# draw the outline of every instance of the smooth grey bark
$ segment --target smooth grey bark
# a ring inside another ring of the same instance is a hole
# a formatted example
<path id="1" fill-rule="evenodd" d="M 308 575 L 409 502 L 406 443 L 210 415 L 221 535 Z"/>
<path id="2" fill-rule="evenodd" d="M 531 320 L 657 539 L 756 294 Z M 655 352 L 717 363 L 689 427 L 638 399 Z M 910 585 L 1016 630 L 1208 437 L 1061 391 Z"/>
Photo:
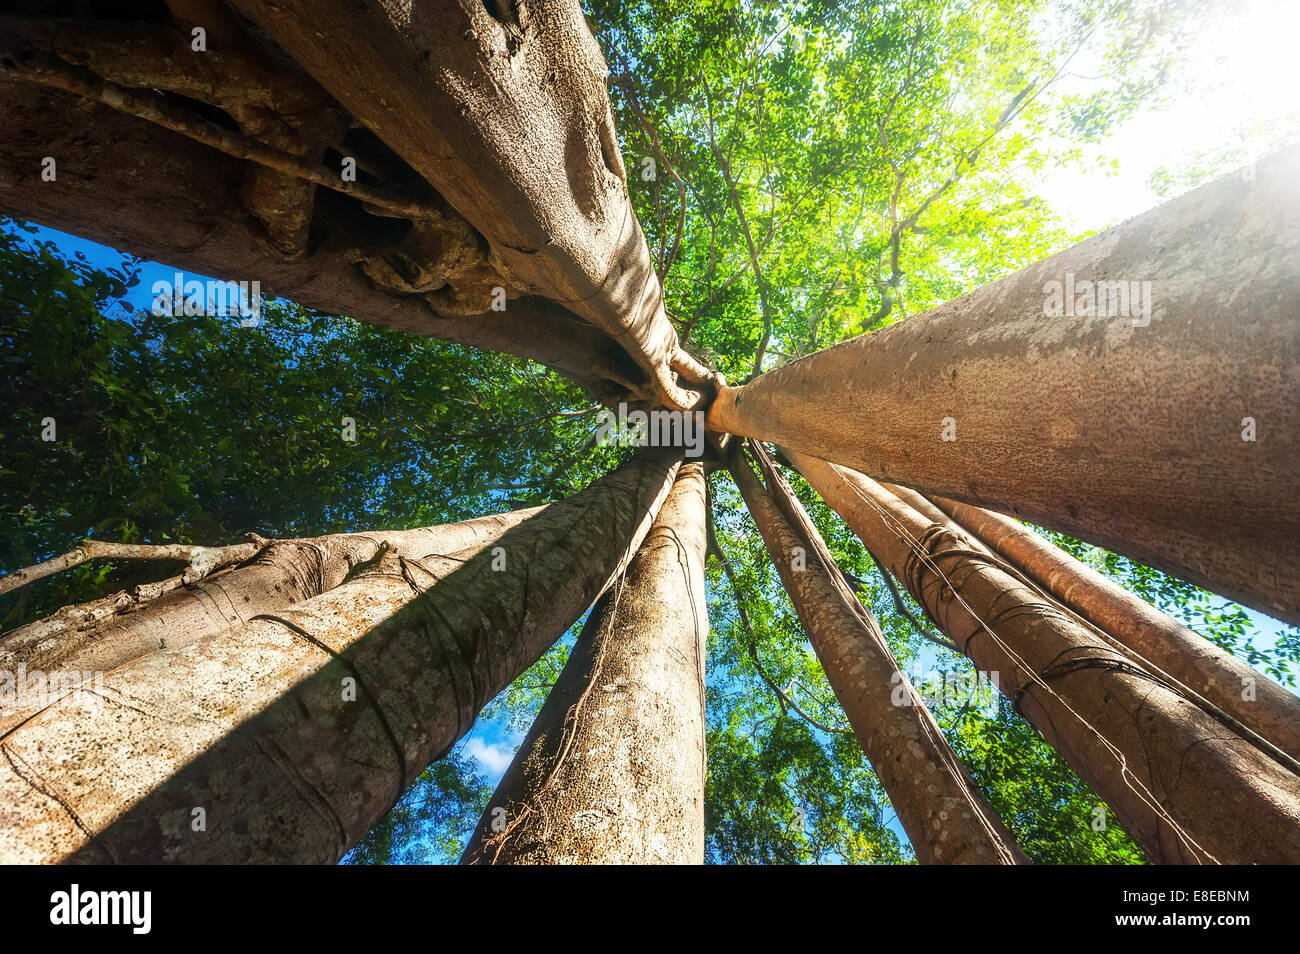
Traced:
<path id="1" fill-rule="evenodd" d="M 371 568 L 320 596 L 180 649 L 158 651 L 108 673 L 90 696 L 73 694 L 54 702 L 0 739 L 0 862 L 335 862 L 369 829 L 424 768 L 468 730 L 481 707 L 541 655 L 614 579 L 641 543 L 672 483 L 681 457 L 655 450 L 505 532 L 490 550 L 414 561 L 388 551 Z"/>
<path id="2" fill-rule="evenodd" d="M 704 855 L 705 722 L 704 717 L 705 643 L 708 627 L 704 582 L 706 488 L 702 463 L 684 463 L 669 496 L 623 578 L 609 589 L 592 611 L 566 665 L 494 795 L 461 860 L 468 864 L 703 864 Z"/>
<path id="3" fill-rule="evenodd" d="M 739 453 L 731 459 L 730 470 L 770 554 L 829 681 L 920 862 L 927 864 L 1017 864 L 1029 861 L 943 737 L 932 715 L 912 690 L 911 684 L 887 645 L 875 619 L 846 586 L 817 530 L 773 467 L 766 469 L 771 487 L 764 487 Z M 797 524 L 786 517 L 788 510 L 798 519 Z"/>
<path id="4" fill-rule="evenodd" d="M 1300 623 L 1300 368 L 1300 190 L 1300 145 L 1256 163 L 1253 177 L 1229 175 L 955 301 L 785 365 L 739 388 L 724 389 L 708 412 L 713 429 L 779 443 L 881 479 L 998 510 L 1106 547 L 1292 623 Z M 1052 294 L 1085 281 L 1149 282 L 1149 316 L 1104 298 L 1104 316 L 1049 315 Z"/>
<path id="5" fill-rule="evenodd" d="M 980 671 L 998 674 L 997 686 L 1108 806 L 1153 863 L 1300 863 L 1300 779 L 1088 628 L 1017 579 L 948 523 L 936 524 L 862 474 L 785 449 L 800 472 Z M 1092 818 L 1078 819 L 1080 831 L 1087 831 Z"/>

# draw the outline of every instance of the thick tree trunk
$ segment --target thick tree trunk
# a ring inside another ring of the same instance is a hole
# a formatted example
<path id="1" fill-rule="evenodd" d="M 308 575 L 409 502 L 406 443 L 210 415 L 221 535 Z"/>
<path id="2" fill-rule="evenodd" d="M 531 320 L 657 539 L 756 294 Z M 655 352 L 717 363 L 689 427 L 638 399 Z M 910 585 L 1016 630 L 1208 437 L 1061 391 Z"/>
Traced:
<path id="1" fill-rule="evenodd" d="M 388 551 L 369 569 L 322 595 L 182 648 L 160 650 L 107 674 L 92 693 L 61 697 L 0 739 L 0 861 L 333 862 L 387 810 L 425 766 L 468 730 L 481 707 L 529 665 L 598 597 L 636 551 L 671 486 L 680 458 L 649 451 L 571 499 L 557 502 L 503 534 L 490 550 L 417 562 Z"/>
<path id="2" fill-rule="evenodd" d="M 632 206 L 605 82 L 608 68 L 576 0 L 534 0 L 486 5 L 480 0 L 430 0 L 412 7 L 340 0 L 236 0 L 235 6 L 272 37 L 305 70 L 450 202 L 489 242 L 502 263 L 530 289 L 564 305 L 620 342 L 655 385 L 655 398 L 677 408 L 693 405 L 701 396 L 678 385 L 673 370 L 683 370 L 696 379 L 707 372 L 679 348 L 676 332 L 665 314 L 662 289 Z"/>
<path id="3" fill-rule="evenodd" d="M 1107 804 L 1153 862 L 1300 863 L 1300 778 L 1248 743 L 1203 710 L 1017 580 L 951 526 L 934 523 L 863 475 L 786 449 L 795 466 L 980 670 L 998 674 L 998 687 Z M 1078 819 L 1082 831 L 1093 819 Z"/>
<path id="4" fill-rule="evenodd" d="M 1061 602 L 1136 653 L 1295 759 L 1300 761 L 1300 698 L 1176 621 L 1009 517 L 936 495 L 933 505 Z"/>
<path id="5" fill-rule="evenodd" d="M 1300 698 L 1151 606 L 1009 517 L 936 495 L 933 500 L 910 488 L 881 481 L 881 486 L 932 522 L 940 524 L 957 523 L 975 547 L 1005 562 L 1004 567 L 1023 574 L 1069 612 L 1074 612 L 1127 649 L 1144 667 L 1169 677 L 1237 721 L 1251 741 L 1261 745 L 1271 756 L 1279 749 L 1285 766 L 1295 772 L 1300 755 Z"/>
<path id="6" fill-rule="evenodd" d="M 1028 862 L 1012 837 L 946 742 L 929 710 L 914 696 L 910 682 L 895 660 L 874 618 L 849 591 L 816 530 L 787 486 L 764 488 L 740 454 L 732 459 L 730 470 L 757 525 L 808 636 L 861 746 L 884 788 L 920 862 L 932 864 L 1011 864 Z M 779 492 L 803 518 L 797 525 L 788 520 L 773 498 Z"/>
<path id="7" fill-rule="evenodd" d="M 1228 176 L 951 303 L 779 368 L 740 388 L 724 389 L 709 411 L 712 428 L 782 444 L 886 480 L 992 508 L 1086 539 L 1293 623 L 1300 623 L 1300 354 L 1300 189 L 1300 146 L 1257 163 L 1253 180 Z M 1131 318 L 1117 296 L 1103 295 L 1105 316 L 1049 315 L 1055 293 L 1087 282 L 1123 281 Z M 1133 306 L 1131 283 L 1150 280 L 1144 315 Z"/>
<path id="8" fill-rule="evenodd" d="M 556 864 L 703 863 L 705 756 L 704 685 L 707 615 L 704 582 L 706 492 L 702 463 L 683 464 L 669 497 L 623 579 L 610 588 L 591 613 L 563 671 L 491 801 L 461 861 L 470 864 Z"/>
<path id="9" fill-rule="evenodd" d="M 471 555 L 494 542 L 501 534 L 545 508 L 533 508 L 416 530 L 331 535 L 314 538 L 273 541 L 249 562 L 187 586 L 178 587 L 142 604 L 127 601 L 120 611 L 86 625 L 63 626 L 64 613 L 26 625 L 0 637 L 0 672 L 52 673 L 69 671 L 86 677 L 116 668 L 157 649 L 183 647 L 225 629 L 280 610 L 327 592 L 385 551 L 403 559 L 420 560 L 457 553 Z M 0 736 L 44 705 L 39 699 L 26 704 L 6 705 L 0 712 Z"/>
<path id="10" fill-rule="evenodd" d="M 296 254 L 275 247 L 256 206 L 249 207 L 246 188 L 255 167 L 171 131 L 62 90 L 7 75 L 0 76 L 0 121 L 6 130 L 0 174 L 0 208 L 6 213 L 74 234 L 189 272 L 187 279 L 216 275 L 222 280 L 260 282 L 264 297 L 280 296 L 329 313 L 344 314 L 377 325 L 530 358 L 561 372 L 606 402 L 628 399 L 649 380 L 616 340 L 559 305 L 535 296 L 514 297 L 522 291 L 504 277 L 498 280 L 510 297 L 503 310 L 493 310 L 492 290 L 478 272 L 488 263 L 487 243 L 444 202 L 442 224 L 416 227 L 409 221 L 368 211 L 355 199 L 322 189 L 308 209 L 311 242 Z M 402 269 L 416 269 L 421 276 L 439 275 L 446 285 L 423 291 L 394 277 Z M 199 94 L 189 55 L 178 60 L 188 93 Z M 42 181 L 45 156 L 55 159 L 56 180 Z M 216 71 L 214 84 L 247 82 L 247 78 Z M 161 49 L 154 45 L 156 63 L 134 65 L 161 68 Z M 81 59 L 101 65 L 86 52 Z"/>

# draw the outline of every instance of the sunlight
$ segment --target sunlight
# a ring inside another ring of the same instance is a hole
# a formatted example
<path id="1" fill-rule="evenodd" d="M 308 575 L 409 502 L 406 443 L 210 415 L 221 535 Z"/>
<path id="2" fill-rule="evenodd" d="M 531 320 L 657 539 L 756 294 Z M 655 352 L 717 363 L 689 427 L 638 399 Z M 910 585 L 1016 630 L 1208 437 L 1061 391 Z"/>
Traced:
<path id="1" fill-rule="evenodd" d="M 1148 109 L 1114 129 L 1102 143 L 1083 149 L 1082 164 L 1050 170 L 1039 184 L 1038 192 L 1073 229 L 1098 230 L 1155 207 L 1163 199 L 1147 183 L 1152 173 L 1163 167 L 1175 169 L 1202 153 L 1220 157 L 1221 173 L 1248 163 L 1300 137 L 1300 62 L 1295 48 L 1300 36 L 1300 5 L 1293 0 L 1244 0 L 1237 14 L 1224 19 L 1202 35 L 1187 57 L 1184 81 L 1164 106 Z M 1185 190 L 1177 187 L 1166 199 Z"/>

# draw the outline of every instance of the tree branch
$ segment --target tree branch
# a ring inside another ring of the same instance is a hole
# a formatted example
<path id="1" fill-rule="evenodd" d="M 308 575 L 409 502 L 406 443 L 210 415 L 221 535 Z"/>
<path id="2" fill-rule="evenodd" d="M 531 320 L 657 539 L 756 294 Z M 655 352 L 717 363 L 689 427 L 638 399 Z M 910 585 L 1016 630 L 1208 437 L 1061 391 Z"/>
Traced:
<path id="1" fill-rule="evenodd" d="M 728 189 L 729 198 L 738 217 L 745 240 L 750 262 L 754 271 L 762 315 L 764 331 L 756 352 L 751 378 L 762 374 L 762 362 L 773 333 L 773 326 L 768 303 L 766 282 L 762 274 L 758 259 L 758 254 L 729 163 L 717 144 L 715 134 L 712 105 L 707 83 L 705 81 L 706 99 L 709 116 L 709 132 L 710 146 Z"/>
<path id="2" fill-rule="evenodd" d="M 661 258 L 660 269 L 661 281 L 666 281 L 677 256 L 683 237 L 687 208 L 687 191 L 683 181 L 665 152 L 656 129 L 646 117 L 639 102 L 635 84 L 620 53 L 616 54 L 624 65 L 624 71 L 615 79 L 627 94 L 629 105 L 645 132 L 657 157 L 671 177 L 679 194 L 680 205 L 675 237 L 673 245 L 666 255 Z"/>
<path id="3" fill-rule="evenodd" d="M 908 620 L 918 635 L 937 645 L 954 652 L 960 652 L 956 645 L 945 639 L 932 633 L 905 605 L 894 581 L 888 572 L 879 564 L 874 555 L 867 551 L 880 570 L 881 576 L 898 612 Z M 845 579 L 865 590 L 867 582 L 841 569 L 839 570 Z"/>
<path id="4" fill-rule="evenodd" d="M 14 590 L 34 581 L 74 567 L 93 559 L 150 560 L 186 561 L 190 564 L 183 576 L 186 583 L 199 579 L 220 568 L 249 560 L 272 541 L 250 533 L 250 542 L 224 547 L 211 547 L 181 544 L 141 545 L 85 540 L 66 553 L 29 567 L 17 570 L 0 578 L 0 595 Z"/>

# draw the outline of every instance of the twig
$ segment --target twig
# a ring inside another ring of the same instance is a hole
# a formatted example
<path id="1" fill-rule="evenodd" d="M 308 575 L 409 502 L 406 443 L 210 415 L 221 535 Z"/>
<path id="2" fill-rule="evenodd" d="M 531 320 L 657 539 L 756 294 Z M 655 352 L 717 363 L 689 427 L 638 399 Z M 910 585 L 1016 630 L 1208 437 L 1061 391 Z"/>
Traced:
<path id="1" fill-rule="evenodd" d="M 661 258 L 660 267 L 661 281 L 666 281 L 678 254 L 683 236 L 687 210 L 687 194 L 685 185 L 666 153 L 655 128 L 648 120 L 643 111 L 638 98 L 635 83 L 627 69 L 626 61 L 623 61 L 623 72 L 616 79 L 627 93 L 629 105 L 639 121 L 648 138 L 657 157 L 671 177 L 679 194 L 680 206 L 673 247 Z"/>
<path id="2" fill-rule="evenodd" d="M 930 632 L 928 628 L 907 608 L 895 583 L 889 574 L 877 561 L 877 567 L 899 613 L 907 619 L 919 635 L 931 642 L 951 651 L 959 652 L 956 645 L 945 639 Z M 845 579 L 865 590 L 868 582 L 840 568 L 840 572 Z M 868 555 L 875 561 L 875 556 L 868 551 Z"/>
<path id="3" fill-rule="evenodd" d="M 750 262 L 754 272 L 763 320 L 764 332 L 756 352 L 751 378 L 759 376 L 762 372 L 762 362 L 773 333 L 773 328 L 767 295 L 767 286 L 759 264 L 757 251 L 746 215 L 736 187 L 729 163 L 716 142 L 711 100 L 707 83 L 705 83 L 706 99 L 709 115 L 709 130 L 710 146 L 728 189 L 729 197 L 737 214 L 746 243 Z"/>

